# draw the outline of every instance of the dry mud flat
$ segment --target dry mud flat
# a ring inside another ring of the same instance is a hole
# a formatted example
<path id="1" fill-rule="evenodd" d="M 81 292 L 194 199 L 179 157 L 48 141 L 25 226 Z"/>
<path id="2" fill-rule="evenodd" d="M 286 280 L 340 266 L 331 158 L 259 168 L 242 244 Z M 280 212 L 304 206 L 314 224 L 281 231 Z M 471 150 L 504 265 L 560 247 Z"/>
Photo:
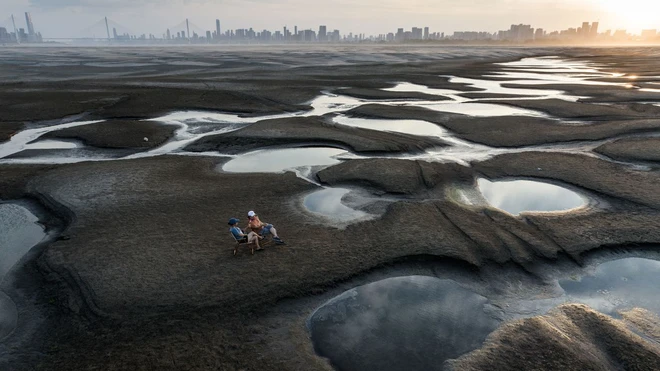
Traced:
<path id="1" fill-rule="evenodd" d="M 229 173 L 217 170 L 230 159 L 214 156 L 171 155 L 114 161 L 91 161 L 74 164 L 0 164 L 0 200 L 30 199 L 47 209 L 40 217 L 53 226 L 66 224 L 60 239 L 39 247 L 36 255 L 13 270 L 14 278 L 1 286 L 23 310 L 15 333 L 0 343 L 0 369 L 116 369 L 331 370 L 330 362 L 316 355 L 305 322 L 313 310 L 343 291 L 378 278 L 416 274 L 433 276 L 451 272 L 460 283 L 496 267 L 508 276 L 545 288 L 533 274 L 535 265 L 551 264 L 557 259 L 581 262 L 584 254 L 606 246 L 630 249 L 660 242 L 660 200 L 653 137 L 600 143 L 597 152 L 621 160 L 644 160 L 646 168 L 585 153 L 558 153 L 539 150 L 502 154 L 466 165 L 387 157 L 349 160 L 322 170 L 313 179 L 325 185 L 358 187 L 378 198 L 393 199 L 378 218 L 336 229 L 301 207 L 302 198 L 320 187 L 291 173 Z M 502 68 L 490 63 L 533 55 L 582 55 L 584 50 L 476 49 L 473 54 L 412 48 L 373 50 L 362 53 L 349 50 L 304 50 L 304 57 L 267 50 L 209 51 L 195 48 L 175 53 L 158 50 L 121 50 L 111 56 L 74 49 L 40 58 L 52 65 L 35 65 L 33 57 L 47 51 L 19 50 L 13 56 L 25 64 L 7 63 L 0 95 L 13 99 L 2 109 L 4 122 L 32 127 L 52 125 L 68 115 L 115 120 L 51 132 L 50 138 L 79 140 L 98 148 L 129 148 L 146 151 L 172 138 L 174 128 L 137 120 L 180 109 L 213 109 L 249 116 L 310 110 L 308 102 L 322 91 L 351 87 L 353 94 L 375 99 L 428 99 L 423 94 L 375 93 L 403 80 L 439 89 L 472 90 L 437 75 L 475 76 Z M 636 310 L 615 319 L 574 303 L 540 316 L 508 322 L 492 333 L 483 347 L 450 363 L 456 369 L 658 369 L 660 355 L 656 340 L 660 328 L 651 314 Z M 368 105 L 346 112 L 350 116 L 424 120 L 442 125 L 464 140 L 501 147 L 598 140 L 654 132 L 658 127 L 656 111 L 544 100 L 503 102 L 547 112 L 551 117 L 478 117 L 444 113 L 417 107 Z M 446 145 L 439 139 L 337 126 L 320 117 L 298 117 L 259 121 L 227 134 L 209 135 L 188 145 L 185 150 L 238 154 L 270 146 L 331 145 L 362 153 L 417 154 Z M 457 188 L 474 188 L 477 177 L 492 178 L 539 178 L 564 184 L 597 201 L 591 207 L 564 214 L 527 214 L 517 217 L 489 206 L 464 204 L 454 197 Z M 250 257 L 245 251 L 233 258 L 225 220 L 232 216 L 241 218 L 252 208 L 275 225 L 288 244 Z M 598 120 L 596 124 L 571 126 L 558 121 L 562 118 Z M 659 70 L 656 62 L 640 53 L 646 69 Z M 43 91 L 52 93 L 39 107 Z M 184 65 L 193 55 L 197 65 Z M 82 91 L 94 89 L 85 99 Z"/>

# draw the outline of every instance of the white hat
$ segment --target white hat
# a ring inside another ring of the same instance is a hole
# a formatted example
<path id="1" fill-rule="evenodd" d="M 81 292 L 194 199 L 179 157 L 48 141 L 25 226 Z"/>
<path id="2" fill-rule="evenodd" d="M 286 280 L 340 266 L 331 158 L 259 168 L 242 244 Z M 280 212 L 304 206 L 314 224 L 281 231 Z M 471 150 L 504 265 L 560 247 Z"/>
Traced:
<path id="1" fill-rule="evenodd" d="M 256 215 L 254 211 L 249 211 L 248 213 L 248 217 L 252 217 Z"/>

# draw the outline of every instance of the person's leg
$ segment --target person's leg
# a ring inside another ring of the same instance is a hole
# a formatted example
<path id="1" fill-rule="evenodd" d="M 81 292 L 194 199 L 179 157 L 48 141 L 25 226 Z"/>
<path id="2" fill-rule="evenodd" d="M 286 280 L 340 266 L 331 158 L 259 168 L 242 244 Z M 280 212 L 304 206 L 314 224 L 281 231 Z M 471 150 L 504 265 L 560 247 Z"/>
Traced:
<path id="1" fill-rule="evenodd" d="M 276 230 L 274 226 L 270 225 L 268 227 L 270 233 L 272 234 L 273 238 L 274 241 L 279 244 L 284 244 L 284 243 L 278 235 Z"/>
<path id="2" fill-rule="evenodd" d="M 261 247 L 259 243 L 259 236 L 254 232 L 250 232 L 248 235 L 248 239 L 249 243 L 255 243 L 257 250 L 261 250 Z"/>

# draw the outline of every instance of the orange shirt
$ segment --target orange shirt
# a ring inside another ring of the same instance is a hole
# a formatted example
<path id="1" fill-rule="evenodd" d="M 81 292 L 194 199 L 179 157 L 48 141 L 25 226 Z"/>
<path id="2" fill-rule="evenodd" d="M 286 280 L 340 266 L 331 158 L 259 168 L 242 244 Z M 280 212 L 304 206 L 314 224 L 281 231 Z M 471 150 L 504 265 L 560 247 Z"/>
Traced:
<path id="1" fill-rule="evenodd" d="M 250 228 L 255 231 L 259 231 L 263 226 L 263 224 L 260 220 L 258 216 L 255 215 L 252 219 L 249 219 L 248 226 Z"/>

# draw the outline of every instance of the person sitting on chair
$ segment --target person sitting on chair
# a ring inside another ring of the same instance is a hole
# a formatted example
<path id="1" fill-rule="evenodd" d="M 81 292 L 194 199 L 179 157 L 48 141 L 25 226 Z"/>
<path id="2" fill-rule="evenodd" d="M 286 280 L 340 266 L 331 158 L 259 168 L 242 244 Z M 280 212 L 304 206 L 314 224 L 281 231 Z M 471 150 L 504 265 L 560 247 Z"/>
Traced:
<path id="1" fill-rule="evenodd" d="M 263 237 L 271 233 L 274 241 L 278 244 L 285 244 L 278 235 L 276 230 L 273 225 L 261 222 L 259 218 L 254 211 L 248 211 L 248 226 L 252 231 L 257 233 Z"/>
<path id="2" fill-rule="evenodd" d="M 230 226 L 230 231 L 236 240 L 238 242 L 255 243 L 258 251 L 263 249 L 259 244 L 259 240 L 264 238 L 253 231 L 246 234 L 237 225 L 240 219 L 235 218 L 231 218 L 228 223 Z"/>

